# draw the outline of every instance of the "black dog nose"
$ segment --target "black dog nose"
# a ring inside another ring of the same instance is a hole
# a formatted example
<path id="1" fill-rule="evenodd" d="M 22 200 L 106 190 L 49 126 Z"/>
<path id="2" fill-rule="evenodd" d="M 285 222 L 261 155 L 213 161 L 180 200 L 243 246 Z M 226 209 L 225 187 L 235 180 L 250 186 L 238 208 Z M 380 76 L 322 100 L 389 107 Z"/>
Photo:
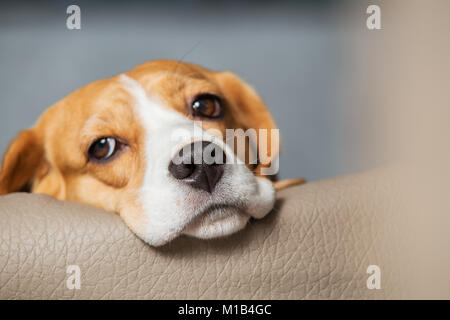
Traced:
<path id="1" fill-rule="evenodd" d="M 224 170 L 224 164 L 226 161 L 225 151 L 217 145 L 207 141 L 198 141 L 184 147 L 178 153 L 170 162 L 168 170 L 176 179 L 181 180 L 191 185 L 192 187 L 204 190 L 211 193 L 223 174 Z"/>

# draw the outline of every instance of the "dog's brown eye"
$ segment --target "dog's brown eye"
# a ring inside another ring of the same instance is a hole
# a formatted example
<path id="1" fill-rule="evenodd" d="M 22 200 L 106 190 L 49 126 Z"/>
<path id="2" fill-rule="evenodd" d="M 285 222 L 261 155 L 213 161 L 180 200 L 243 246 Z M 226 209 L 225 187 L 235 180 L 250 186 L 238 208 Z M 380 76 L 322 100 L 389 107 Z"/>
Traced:
<path id="1" fill-rule="evenodd" d="M 90 147 L 88 153 L 90 159 L 95 159 L 93 160 L 101 161 L 106 160 L 110 158 L 115 154 L 117 150 L 119 145 L 118 141 L 114 138 L 110 137 L 106 137 L 96 140 Z"/>
<path id="2" fill-rule="evenodd" d="M 222 110 L 221 103 L 220 99 L 216 96 L 207 94 L 200 96 L 196 98 L 192 104 L 193 115 L 195 116 L 209 118 L 218 118 L 222 116 Z"/>

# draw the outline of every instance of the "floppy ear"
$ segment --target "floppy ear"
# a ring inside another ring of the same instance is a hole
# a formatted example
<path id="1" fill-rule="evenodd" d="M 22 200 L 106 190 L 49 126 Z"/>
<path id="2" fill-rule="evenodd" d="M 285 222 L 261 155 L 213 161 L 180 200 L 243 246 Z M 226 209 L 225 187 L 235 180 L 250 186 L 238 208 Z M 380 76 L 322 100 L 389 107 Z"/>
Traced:
<path id="1" fill-rule="evenodd" d="M 233 111 L 234 122 L 237 123 L 239 128 L 256 130 L 257 135 L 256 148 L 258 155 L 258 163 L 255 170 L 255 174 L 267 176 L 268 178 L 275 179 L 278 172 L 278 160 L 280 145 L 280 138 L 278 129 L 269 111 L 262 100 L 253 88 L 231 72 L 217 72 L 216 78 L 228 103 L 232 105 Z"/>
<path id="2" fill-rule="evenodd" d="M 42 143 L 33 129 L 29 129 L 21 132 L 15 140 L 11 143 L 4 156 L 0 173 L 0 194 L 4 194 L 23 190 L 33 179 L 38 168 L 42 161 L 44 152 Z"/>

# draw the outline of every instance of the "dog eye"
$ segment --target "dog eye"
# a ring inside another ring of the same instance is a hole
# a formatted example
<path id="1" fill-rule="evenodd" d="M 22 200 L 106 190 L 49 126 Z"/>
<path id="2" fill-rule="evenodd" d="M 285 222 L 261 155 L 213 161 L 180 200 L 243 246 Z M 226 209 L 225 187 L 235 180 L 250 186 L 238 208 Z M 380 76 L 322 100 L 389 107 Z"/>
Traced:
<path id="1" fill-rule="evenodd" d="M 119 146 L 119 142 L 114 138 L 110 137 L 106 137 L 97 140 L 91 145 L 88 151 L 88 155 L 90 159 L 93 159 L 99 161 L 103 161 L 108 159 L 112 157 L 117 151 Z"/>
<path id="2" fill-rule="evenodd" d="M 209 118 L 218 118 L 222 116 L 222 108 L 220 98 L 214 95 L 206 94 L 200 96 L 196 98 L 192 104 L 192 109 L 194 117 L 195 116 Z"/>

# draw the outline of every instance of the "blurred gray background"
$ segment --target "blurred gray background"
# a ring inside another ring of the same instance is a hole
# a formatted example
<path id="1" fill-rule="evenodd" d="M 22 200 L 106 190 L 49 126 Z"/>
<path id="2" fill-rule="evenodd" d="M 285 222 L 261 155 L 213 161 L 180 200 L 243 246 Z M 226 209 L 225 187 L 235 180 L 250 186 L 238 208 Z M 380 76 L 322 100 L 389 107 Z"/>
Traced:
<path id="1" fill-rule="evenodd" d="M 366 150 L 372 139 L 367 129 L 371 127 L 373 108 L 367 101 L 369 71 L 371 47 L 381 31 L 369 31 L 365 28 L 367 2 L 301 1 L 254 2 L 250 1 L 127 1 L 122 3 L 115 1 L 44 1 L 39 3 L 11 1 L 2 1 L 0 8 L 0 148 L 2 155 L 11 140 L 21 129 L 31 126 L 45 109 L 75 89 L 97 79 L 113 76 L 145 61 L 162 58 L 181 59 L 213 69 L 226 69 L 234 71 L 257 89 L 272 112 L 281 130 L 283 145 L 280 167 L 281 178 L 302 176 L 312 180 L 363 170 L 379 164 L 379 160 Z M 81 30 L 67 30 L 66 25 L 66 7 L 74 3 L 81 7 Z"/>

